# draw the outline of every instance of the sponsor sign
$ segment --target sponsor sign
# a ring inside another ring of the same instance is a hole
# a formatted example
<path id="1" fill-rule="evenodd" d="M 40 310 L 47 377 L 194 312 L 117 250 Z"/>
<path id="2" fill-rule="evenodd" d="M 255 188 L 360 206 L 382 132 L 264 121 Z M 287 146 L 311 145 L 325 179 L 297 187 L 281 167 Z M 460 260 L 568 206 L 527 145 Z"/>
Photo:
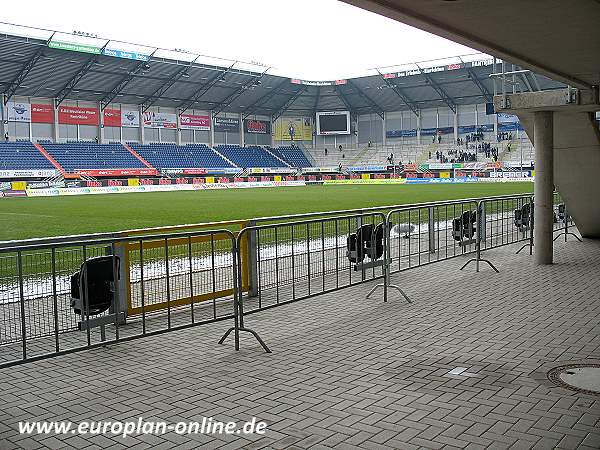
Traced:
<path id="1" fill-rule="evenodd" d="M 97 54 L 101 54 L 101 48 L 97 46 L 75 43 L 64 42 L 58 41 L 50 41 L 48 45 L 50 48 L 54 48 L 62 50 L 81 52 L 88 53 Z"/>
<path id="2" fill-rule="evenodd" d="M 40 188 L 61 187 L 65 187 L 65 185 L 64 181 L 49 182 L 43 181 L 35 181 L 33 182 L 27 182 L 27 188 L 37 189 Z"/>
<path id="3" fill-rule="evenodd" d="M 271 129 L 270 122 L 266 121 L 258 120 L 248 119 L 244 121 L 244 129 L 245 133 L 256 134 L 271 134 Z"/>
<path id="4" fill-rule="evenodd" d="M 58 120 L 60 124 L 68 124 L 91 125 L 98 125 L 98 108 L 82 107 L 60 106 L 58 112 Z"/>
<path id="5" fill-rule="evenodd" d="M 113 109 L 105 108 L 103 114 L 104 127 L 121 127 L 121 111 L 118 109 Z"/>
<path id="6" fill-rule="evenodd" d="M 479 181 L 479 178 L 475 177 L 460 177 L 456 178 L 407 178 L 406 181 L 407 184 L 447 184 L 470 183 L 475 183 Z"/>
<path id="7" fill-rule="evenodd" d="M 453 163 L 429 163 L 428 165 L 428 169 L 434 170 L 438 170 L 453 169 Z"/>
<path id="8" fill-rule="evenodd" d="M 214 129 L 215 132 L 228 132 L 239 133 L 240 125 L 240 120 L 237 118 L 224 118 L 216 117 L 213 119 Z"/>
<path id="9" fill-rule="evenodd" d="M 44 104 L 31 104 L 31 121 L 34 123 L 54 123 L 54 113 L 52 105 Z"/>
<path id="10" fill-rule="evenodd" d="M 497 119 L 499 124 L 504 123 L 517 123 L 520 121 L 519 120 L 518 116 L 506 113 L 500 112 L 498 113 L 497 114 Z"/>
<path id="11" fill-rule="evenodd" d="M 504 172 L 500 171 L 498 172 L 490 172 L 489 176 L 491 177 L 489 178 L 529 178 L 530 176 L 530 172 L 528 171 L 506 171 Z"/>
<path id="12" fill-rule="evenodd" d="M 134 111 L 130 110 L 121 110 L 121 127 L 140 127 L 140 116 L 139 111 L 135 110 Z"/>
<path id="13" fill-rule="evenodd" d="M 8 114 L 8 120 L 16 122 L 31 122 L 31 104 L 27 103 L 7 102 L 6 106 Z"/>
<path id="14" fill-rule="evenodd" d="M 348 170 L 355 172 L 361 172 L 380 171 L 384 171 L 388 170 L 388 166 L 350 166 L 352 167 L 347 167 Z"/>
<path id="15" fill-rule="evenodd" d="M 0 170 L 0 178 L 44 178 L 56 176 L 59 172 L 56 170 Z"/>
<path id="16" fill-rule="evenodd" d="M 210 130 L 210 117 L 207 115 L 202 115 L 180 114 L 180 129 L 187 129 Z"/>
<path id="17" fill-rule="evenodd" d="M 92 169 L 80 170 L 76 171 L 76 174 L 96 177 L 97 176 L 120 176 L 143 175 L 156 175 L 158 174 L 156 169 L 146 168 L 148 169 Z"/>
<path id="18" fill-rule="evenodd" d="M 405 184 L 407 181 L 403 178 L 388 178 L 390 179 L 380 178 L 367 179 L 357 178 L 359 179 L 353 178 L 355 179 L 333 179 L 323 180 L 323 184 Z"/>
<path id="19" fill-rule="evenodd" d="M 177 121 L 175 113 L 167 113 L 150 111 L 146 111 L 144 114 L 144 126 L 151 128 L 160 128 L 177 129 Z"/>
<path id="20" fill-rule="evenodd" d="M 116 57 L 125 59 L 141 61 L 148 61 L 150 56 L 142 54 L 135 52 L 130 52 L 121 50 L 106 48 L 102 51 L 102 55 Z"/>
<path id="21" fill-rule="evenodd" d="M 386 137 L 388 138 L 405 137 L 416 137 L 417 135 L 417 131 L 416 129 L 413 129 L 409 130 L 390 130 L 386 131 Z"/>
<path id="22" fill-rule="evenodd" d="M 275 140 L 280 141 L 312 141 L 313 130 L 311 120 L 309 117 L 302 118 L 290 118 L 287 117 L 283 118 L 279 118 L 275 123 Z"/>
<path id="23" fill-rule="evenodd" d="M 311 81 L 291 78 L 293 79 L 290 80 L 292 84 L 295 84 L 311 86 L 327 86 L 344 85 L 348 82 L 347 81 L 346 79 L 342 79 L 331 81 Z"/>

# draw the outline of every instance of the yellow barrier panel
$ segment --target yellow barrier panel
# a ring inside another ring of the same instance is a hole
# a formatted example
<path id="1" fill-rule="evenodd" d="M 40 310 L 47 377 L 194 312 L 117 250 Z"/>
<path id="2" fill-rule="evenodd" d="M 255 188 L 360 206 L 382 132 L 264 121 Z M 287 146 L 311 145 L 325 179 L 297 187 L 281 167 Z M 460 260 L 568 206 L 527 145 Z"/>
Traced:
<path id="1" fill-rule="evenodd" d="M 11 186 L 12 190 L 26 190 L 27 186 L 27 182 L 23 181 L 19 181 L 15 182 L 11 182 Z"/>
<path id="2" fill-rule="evenodd" d="M 282 181 L 282 176 L 278 175 L 275 175 L 274 177 L 274 181 L 277 182 Z"/>
<path id="3" fill-rule="evenodd" d="M 128 186 L 139 186 L 139 179 L 135 178 L 132 178 L 128 179 Z"/>
<path id="4" fill-rule="evenodd" d="M 361 179 L 370 179 L 370 174 L 366 173 L 367 174 L 361 174 Z"/>
<path id="5" fill-rule="evenodd" d="M 205 177 L 205 182 L 208 183 L 214 183 L 214 177 Z"/>
<path id="6" fill-rule="evenodd" d="M 450 178 L 450 172 L 440 172 L 440 178 Z"/>
<path id="7" fill-rule="evenodd" d="M 155 235 L 161 233 L 189 232 L 194 230 L 211 229 L 221 229 L 236 226 L 241 230 L 249 224 L 245 221 L 224 221 L 204 224 L 170 226 L 151 229 L 130 230 L 122 233 L 122 237 L 140 236 L 140 241 L 129 242 L 125 244 L 116 244 L 116 252 L 123 255 L 124 278 L 127 298 L 128 314 L 132 315 L 161 310 L 203 301 L 212 300 L 233 295 L 233 289 L 220 290 L 195 295 L 191 298 L 188 294 L 178 298 L 172 298 L 167 303 L 166 299 L 154 302 L 149 301 L 150 293 L 146 291 L 146 303 L 142 309 L 138 300 L 134 306 L 133 294 L 139 294 L 139 287 L 132 288 L 131 274 L 132 254 L 137 254 L 136 259 L 139 265 L 139 258 L 140 247 L 144 254 L 144 266 L 150 262 L 158 262 L 164 259 L 165 243 L 172 256 L 177 255 L 177 247 L 186 246 L 185 258 L 189 258 L 187 246 L 200 243 L 210 243 L 213 248 L 215 243 L 221 241 L 231 241 L 231 237 L 224 233 L 216 233 L 212 235 L 195 236 L 190 238 L 186 237 L 178 237 L 163 239 L 144 240 L 142 235 Z M 246 293 L 249 289 L 249 253 L 247 233 L 242 238 L 240 243 L 241 247 L 242 290 Z M 145 283 L 156 283 L 158 280 L 144 279 Z M 231 267 L 224 270 L 233 270 Z M 238 232 L 233 232 L 237 237 Z M 182 289 L 174 289 L 175 292 Z M 150 256 L 145 252 L 149 251 Z M 228 252 L 232 251 L 228 248 Z"/>

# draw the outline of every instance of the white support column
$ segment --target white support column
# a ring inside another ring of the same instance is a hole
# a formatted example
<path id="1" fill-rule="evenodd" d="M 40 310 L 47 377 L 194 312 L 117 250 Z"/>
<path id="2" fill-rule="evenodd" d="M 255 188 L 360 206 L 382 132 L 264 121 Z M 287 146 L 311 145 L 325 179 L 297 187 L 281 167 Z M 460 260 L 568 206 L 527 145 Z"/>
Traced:
<path id="1" fill-rule="evenodd" d="M 458 139 L 458 106 L 456 106 L 456 113 L 455 111 L 453 117 L 454 137 L 454 143 L 455 141 L 455 144 Z"/>
<path id="2" fill-rule="evenodd" d="M 417 144 L 420 145 L 421 143 L 421 115 L 422 111 L 420 109 L 417 118 Z"/>
<path id="3" fill-rule="evenodd" d="M 212 111 L 209 111 L 209 115 L 211 122 L 210 134 L 209 143 L 211 147 L 214 147 L 215 140 L 214 121 L 213 115 Z"/>
<path id="4" fill-rule="evenodd" d="M 383 114 L 382 125 L 382 143 L 383 147 L 385 147 L 387 143 L 386 140 L 386 113 L 384 110 Z"/>
<path id="5" fill-rule="evenodd" d="M 139 105 L 138 109 L 139 115 L 139 141 L 141 144 L 145 144 L 144 122 L 143 111 L 143 105 Z"/>
<path id="6" fill-rule="evenodd" d="M 2 96 L 2 98 L 0 102 L 0 139 L 3 140 L 6 132 L 5 121 L 7 121 L 7 118 L 6 105 L 4 101 L 6 96 Z"/>
<path id="7" fill-rule="evenodd" d="M 176 112 L 176 145 L 180 146 L 182 141 L 181 134 L 181 124 L 180 113 L 177 109 Z"/>
<path id="8" fill-rule="evenodd" d="M 498 118 L 497 114 L 494 114 L 493 117 L 494 132 L 495 136 L 494 139 L 497 139 L 498 133 Z"/>
<path id="9" fill-rule="evenodd" d="M 243 116 L 241 112 L 239 115 L 240 127 L 240 131 L 239 129 L 240 135 L 240 144 L 242 147 L 245 146 L 245 136 L 244 129 Z"/>
<path id="10" fill-rule="evenodd" d="M 534 112 L 535 171 L 534 198 L 534 210 L 535 214 L 534 225 L 534 257 L 536 265 L 543 265 L 552 264 L 553 260 L 553 209 L 554 169 L 553 158 L 554 154 L 553 135 L 553 112 L 549 111 Z"/>
<path id="11" fill-rule="evenodd" d="M 275 147 L 275 139 L 274 124 L 272 118 L 272 116 L 270 116 L 269 120 L 270 124 L 271 138 L 271 147 Z"/>
<path id="12" fill-rule="evenodd" d="M 55 144 L 59 142 L 60 135 L 59 131 L 58 114 L 58 108 L 56 105 L 56 99 L 53 99 L 52 103 L 53 113 L 53 131 Z"/>
<path id="13" fill-rule="evenodd" d="M 99 120 L 97 135 L 98 137 L 98 141 L 101 145 L 105 143 L 104 134 L 104 111 L 103 111 L 101 102 L 98 102 Z"/>

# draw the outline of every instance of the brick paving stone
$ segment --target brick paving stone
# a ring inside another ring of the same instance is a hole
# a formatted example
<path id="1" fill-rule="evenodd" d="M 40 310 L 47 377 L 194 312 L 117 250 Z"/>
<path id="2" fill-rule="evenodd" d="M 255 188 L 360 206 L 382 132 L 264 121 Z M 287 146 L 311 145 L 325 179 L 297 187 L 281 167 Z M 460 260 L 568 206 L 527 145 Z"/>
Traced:
<path id="1" fill-rule="evenodd" d="M 231 342 L 215 344 L 230 323 L 216 323 L 1 370 L 0 448 L 173 448 L 272 449 L 307 448 L 323 449 L 498 448 L 600 448 L 600 399 L 554 387 L 533 376 L 543 368 L 579 360 L 600 361 L 600 242 L 587 240 L 583 242 L 556 242 L 556 265 L 536 268 L 528 254 L 514 255 L 515 245 L 484 252 L 500 270 L 499 275 L 486 268 L 457 270 L 467 258 L 461 257 L 393 275 L 392 282 L 403 287 L 414 303 L 408 304 L 391 292 L 388 304 L 379 297 L 364 299 L 373 282 L 246 316 L 247 325 L 258 332 L 274 352 L 265 355 L 251 336 L 242 335 L 241 352 L 234 352 Z M 222 421 L 266 420 L 268 426 L 265 436 L 160 435 L 136 435 L 123 440 L 120 436 L 18 435 L 17 422 L 25 420 L 144 420 L 181 421 L 201 420 L 204 415 Z M 476 376 L 446 375 L 457 366 Z"/>

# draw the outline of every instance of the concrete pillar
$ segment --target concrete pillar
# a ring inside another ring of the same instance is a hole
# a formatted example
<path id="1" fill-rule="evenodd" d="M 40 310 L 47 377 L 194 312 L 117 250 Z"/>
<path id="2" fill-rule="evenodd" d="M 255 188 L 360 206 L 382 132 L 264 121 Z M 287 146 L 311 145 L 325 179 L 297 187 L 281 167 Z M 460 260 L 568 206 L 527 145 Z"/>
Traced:
<path id="1" fill-rule="evenodd" d="M 382 146 L 385 147 L 387 143 L 386 140 L 386 112 L 383 112 L 382 127 Z"/>
<path id="2" fill-rule="evenodd" d="M 2 101 L 0 101 L 0 140 L 4 140 L 5 133 L 7 128 L 5 127 L 7 120 L 8 114 L 7 116 L 5 100 L 6 102 L 6 100 L 5 96 L 2 96 Z"/>
<path id="3" fill-rule="evenodd" d="M 535 263 L 539 265 L 553 264 L 553 196 L 554 184 L 553 161 L 553 112 L 547 111 L 534 112 L 535 169 L 534 197 L 535 201 L 534 210 L 534 253 Z"/>
<path id="4" fill-rule="evenodd" d="M 209 143 L 211 147 L 214 147 L 215 137 L 214 132 L 215 134 L 214 127 L 214 122 L 213 112 L 211 111 L 209 111 L 209 116 L 211 119 L 211 123 L 210 134 Z"/>
<path id="5" fill-rule="evenodd" d="M 53 126 L 54 142 L 57 143 L 59 142 L 60 133 L 59 132 L 58 111 L 58 107 L 56 105 L 56 99 L 54 99 L 52 103 L 53 109 Z"/>
<path id="6" fill-rule="evenodd" d="M 454 139 L 454 143 L 456 143 L 458 139 L 458 106 L 456 106 L 456 112 L 454 112 L 453 117 Z"/>
<path id="7" fill-rule="evenodd" d="M 176 145 L 181 146 L 182 141 L 181 136 L 181 122 L 180 113 L 177 109 L 176 112 Z"/>
<path id="8" fill-rule="evenodd" d="M 97 135 L 98 136 L 98 140 L 100 144 L 104 144 L 105 143 L 104 132 L 104 109 L 103 111 L 101 102 L 98 102 L 99 120 Z"/>
<path id="9" fill-rule="evenodd" d="M 245 146 L 245 140 L 244 125 L 243 116 L 241 112 L 239 115 L 240 127 L 240 131 L 239 129 L 240 135 L 240 144 L 242 147 Z"/>
<path id="10" fill-rule="evenodd" d="M 138 111 L 139 113 L 139 141 L 141 144 L 145 144 L 144 122 L 143 106 L 144 105 L 139 105 Z"/>

